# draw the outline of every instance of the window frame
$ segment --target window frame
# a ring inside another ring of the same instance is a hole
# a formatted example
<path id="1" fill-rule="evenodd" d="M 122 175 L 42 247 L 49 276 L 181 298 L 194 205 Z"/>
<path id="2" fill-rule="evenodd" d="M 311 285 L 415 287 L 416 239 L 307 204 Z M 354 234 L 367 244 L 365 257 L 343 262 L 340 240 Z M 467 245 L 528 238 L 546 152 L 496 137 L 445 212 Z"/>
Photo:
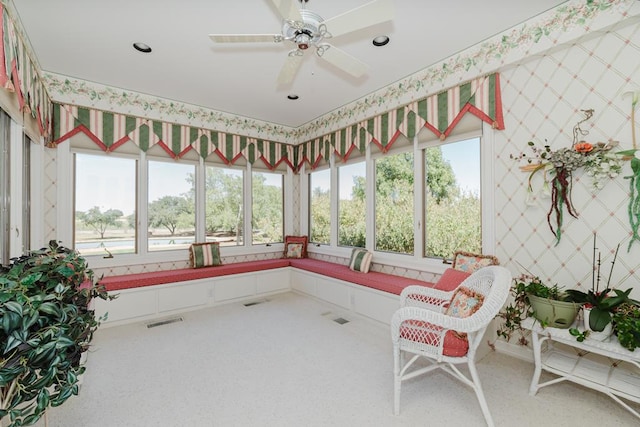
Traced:
<path id="1" fill-rule="evenodd" d="M 146 208 L 148 189 L 148 160 L 172 161 L 172 159 L 162 156 L 150 155 L 143 151 L 105 153 L 84 135 L 78 134 L 56 148 L 57 158 L 58 183 L 57 190 L 59 210 L 56 216 L 58 223 L 58 239 L 65 243 L 73 240 L 74 203 L 72 199 L 74 167 L 73 156 L 77 152 L 96 155 L 111 155 L 136 159 L 138 167 L 136 188 L 137 192 L 138 254 L 122 254 L 109 258 L 93 255 L 87 257 L 93 268 L 112 268 L 122 266 L 170 262 L 188 262 L 188 249 L 181 249 L 149 252 L 146 246 L 147 214 Z M 205 212 L 205 165 L 233 169 L 242 170 L 245 176 L 243 206 L 252 206 L 251 194 L 252 190 L 251 180 L 245 177 L 251 176 L 252 171 L 282 175 L 283 217 L 283 235 L 292 234 L 294 216 L 292 212 L 293 202 L 289 196 L 294 188 L 293 173 L 279 170 L 272 171 L 259 168 L 253 169 L 251 163 L 230 165 L 215 161 L 209 161 L 198 156 L 198 160 L 188 159 L 173 160 L 195 164 L 196 178 L 196 242 L 204 242 L 205 236 L 204 218 Z M 284 243 L 261 244 L 253 245 L 248 243 L 246 231 L 251 228 L 251 214 L 245 209 L 244 228 L 245 232 L 244 245 L 224 247 L 224 256 L 243 256 L 268 252 L 282 252 Z"/>
<path id="2" fill-rule="evenodd" d="M 476 138 L 480 139 L 481 210 L 482 248 L 483 253 L 495 253 L 495 217 L 490 214 L 494 201 L 492 189 L 494 184 L 493 165 L 495 130 L 487 123 L 479 121 L 477 126 L 464 126 L 464 131 L 454 132 L 443 141 L 427 130 L 423 129 L 408 146 L 394 147 L 385 154 L 368 145 L 365 154 L 367 187 L 366 192 L 367 204 L 366 227 L 367 233 L 366 237 L 367 249 L 373 252 L 375 263 L 387 265 L 441 273 L 450 265 L 447 260 L 425 257 L 424 252 L 424 178 L 425 172 L 424 168 L 423 151 L 426 147 Z M 375 195 L 374 168 L 374 160 L 379 157 L 411 150 L 414 154 L 414 253 L 410 255 L 376 251 L 373 246 L 375 225 L 374 220 L 375 212 L 374 199 Z M 335 240 L 331 245 L 309 245 L 309 251 L 321 255 L 349 257 L 351 248 L 338 246 Z M 333 209 L 332 224 L 337 226 L 338 217 L 337 209 Z M 304 177 L 308 182 L 308 174 L 314 171 L 303 170 Z M 309 186 L 308 184 L 305 196 L 310 204 Z M 332 191 L 332 200 L 337 197 L 337 191 Z M 331 163 L 332 170 L 337 170 L 336 164 Z M 309 226 L 309 221 L 306 221 L 307 231 Z"/>
<path id="3" fill-rule="evenodd" d="M 249 235 L 245 232 L 245 239 L 246 245 L 255 248 L 261 248 L 270 247 L 274 245 L 284 246 L 284 239 L 287 233 L 287 227 L 286 190 L 287 186 L 286 181 L 286 175 L 284 172 L 277 170 L 265 170 L 261 168 L 253 168 L 248 164 L 248 175 L 251 179 L 245 180 L 245 185 L 249 188 L 246 191 L 250 194 L 244 199 L 250 201 L 249 205 L 250 207 L 248 212 L 246 208 L 244 212 L 245 220 L 245 225 L 249 224 L 245 229 L 250 230 Z M 254 173 L 277 175 L 281 176 L 281 190 L 282 204 L 281 208 L 282 222 L 281 226 L 282 232 L 282 241 L 273 242 L 255 243 L 253 237 L 253 215 L 254 205 L 253 194 L 254 190 L 253 187 Z"/>
<path id="4" fill-rule="evenodd" d="M 307 209 L 308 213 L 307 220 L 307 224 L 309 239 L 309 243 L 315 245 L 316 247 L 327 246 L 332 246 L 332 242 L 334 241 L 334 234 L 333 230 L 334 226 L 333 216 L 334 206 L 334 193 L 331 189 L 335 187 L 334 173 L 330 163 L 326 165 L 307 172 L 307 184 L 306 189 L 308 196 L 308 202 Z M 313 213 L 311 203 L 312 205 L 312 197 L 313 193 L 312 182 L 312 174 L 317 172 L 328 172 L 329 176 L 329 215 L 330 219 L 329 230 L 329 242 L 316 242 L 311 239 L 312 229 L 312 217 Z"/>

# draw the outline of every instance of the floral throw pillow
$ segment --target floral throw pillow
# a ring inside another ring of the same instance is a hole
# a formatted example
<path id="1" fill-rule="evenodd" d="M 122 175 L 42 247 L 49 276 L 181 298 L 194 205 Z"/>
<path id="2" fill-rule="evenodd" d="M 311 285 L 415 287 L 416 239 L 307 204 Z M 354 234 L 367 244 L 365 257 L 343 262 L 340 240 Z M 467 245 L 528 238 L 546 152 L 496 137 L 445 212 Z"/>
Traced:
<path id="1" fill-rule="evenodd" d="M 286 258 L 302 258 L 303 244 L 299 243 L 291 243 L 287 245 L 287 249 Z"/>
<path id="2" fill-rule="evenodd" d="M 484 300 L 484 295 L 476 292 L 464 286 L 460 286 L 454 293 L 448 307 L 445 312 L 446 315 L 461 318 L 465 318 L 470 316 L 480 308 Z"/>
<path id="3" fill-rule="evenodd" d="M 452 268 L 457 270 L 466 272 L 471 274 L 483 267 L 500 264 L 495 256 L 469 253 L 467 252 L 456 252 L 454 255 Z"/>
<path id="4" fill-rule="evenodd" d="M 468 317 L 480 309 L 484 300 L 484 295 L 483 295 L 463 286 L 461 286 L 456 289 L 446 310 L 445 309 L 445 314 L 453 317 L 464 318 Z M 467 340 L 467 334 L 453 331 L 453 333 L 458 339 Z"/>
<path id="5" fill-rule="evenodd" d="M 307 258 L 307 252 L 308 236 L 300 236 L 286 235 L 284 242 L 284 254 L 283 254 L 285 258 L 290 258 L 287 254 L 289 245 L 294 244 L 302 244 L 302 254 L 300 258 Z"/>

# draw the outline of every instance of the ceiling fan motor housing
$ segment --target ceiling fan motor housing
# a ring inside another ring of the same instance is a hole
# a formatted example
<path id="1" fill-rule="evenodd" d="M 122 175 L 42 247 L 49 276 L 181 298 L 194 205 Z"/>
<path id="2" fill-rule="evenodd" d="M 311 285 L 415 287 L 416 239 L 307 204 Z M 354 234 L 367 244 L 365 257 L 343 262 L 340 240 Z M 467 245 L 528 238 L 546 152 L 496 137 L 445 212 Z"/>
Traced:
<path id="1" fill-rule="evenodd" d="M 316 13 L 309 10 L 304 9 L 300 11 L 303 21 L 284 21 L 282 32 L 285 40 L 289 40 L 296 44 L 300 50 L 304 50 L 308 49 L 310 45 L 318 45 L 326 35 L 326 30 L 321 29 L 321 23 L 325 20 Z"/>

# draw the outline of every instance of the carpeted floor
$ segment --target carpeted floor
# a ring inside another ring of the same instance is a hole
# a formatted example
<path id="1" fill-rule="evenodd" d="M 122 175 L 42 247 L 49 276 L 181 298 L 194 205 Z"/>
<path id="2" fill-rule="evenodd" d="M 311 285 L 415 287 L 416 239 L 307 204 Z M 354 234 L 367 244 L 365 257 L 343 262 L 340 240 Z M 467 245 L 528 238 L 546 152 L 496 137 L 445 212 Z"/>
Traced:
<path id="1" fill-rule="evenodd" d="M 188 426 L 483 426 L 484 422 L 474 392 L 443 373 L 432 374 L 403 383 L 400 416 L 392 415 L 393 386 L 391 341 L 388 327 L 344 312 L 334 307 L 294 293 L 272 296 L 265 302 L 247 307 L 238 303 L 182 314 L 183 321 L 150 328 L 144 323 L 102 329 L 96 334 L 80 394 L 47 414 L 49 427 Z M 529 396 L 528 389 L 533 365 L 493 351 L 477 366 L 496 426 L 637 426 L 640 421 L 603 394 L 566 382 L 542 389 L 535 397 Z M 337 317 L 350 321 L 343 324 L 336 322 Z"/>

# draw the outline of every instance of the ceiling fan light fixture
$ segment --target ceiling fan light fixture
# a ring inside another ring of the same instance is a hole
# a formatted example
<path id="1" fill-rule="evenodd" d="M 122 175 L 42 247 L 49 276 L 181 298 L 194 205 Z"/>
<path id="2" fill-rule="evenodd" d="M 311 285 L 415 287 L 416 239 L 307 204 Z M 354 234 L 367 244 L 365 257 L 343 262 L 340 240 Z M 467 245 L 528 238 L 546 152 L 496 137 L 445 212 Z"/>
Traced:
<path id="1" fill-rule="evenodd" d="M 143 53 L 150 53 L 152 50 L 152 48 L 146 44 L 141 42 L 134 42 L 133 45 L 134 49 Z"/>
<path id="2" fill-rule="evenodd" d="M 388 36 L 384 35 L 382 35 L 375 37 L 372 41 L 373 45 L 377 47 L 381 47 L 384 46 L 389 43 L 390 39 Z"/>
<path id="3" fill-rule="evenodd" d="M 297 45 L 299 49 L 304 50 L 308 49 L 311 41 L 311 37 L 309 33 L 308 33 L 304 31 L 302 32 L 301 32 L 295 36 L 294 40 Z"/>

